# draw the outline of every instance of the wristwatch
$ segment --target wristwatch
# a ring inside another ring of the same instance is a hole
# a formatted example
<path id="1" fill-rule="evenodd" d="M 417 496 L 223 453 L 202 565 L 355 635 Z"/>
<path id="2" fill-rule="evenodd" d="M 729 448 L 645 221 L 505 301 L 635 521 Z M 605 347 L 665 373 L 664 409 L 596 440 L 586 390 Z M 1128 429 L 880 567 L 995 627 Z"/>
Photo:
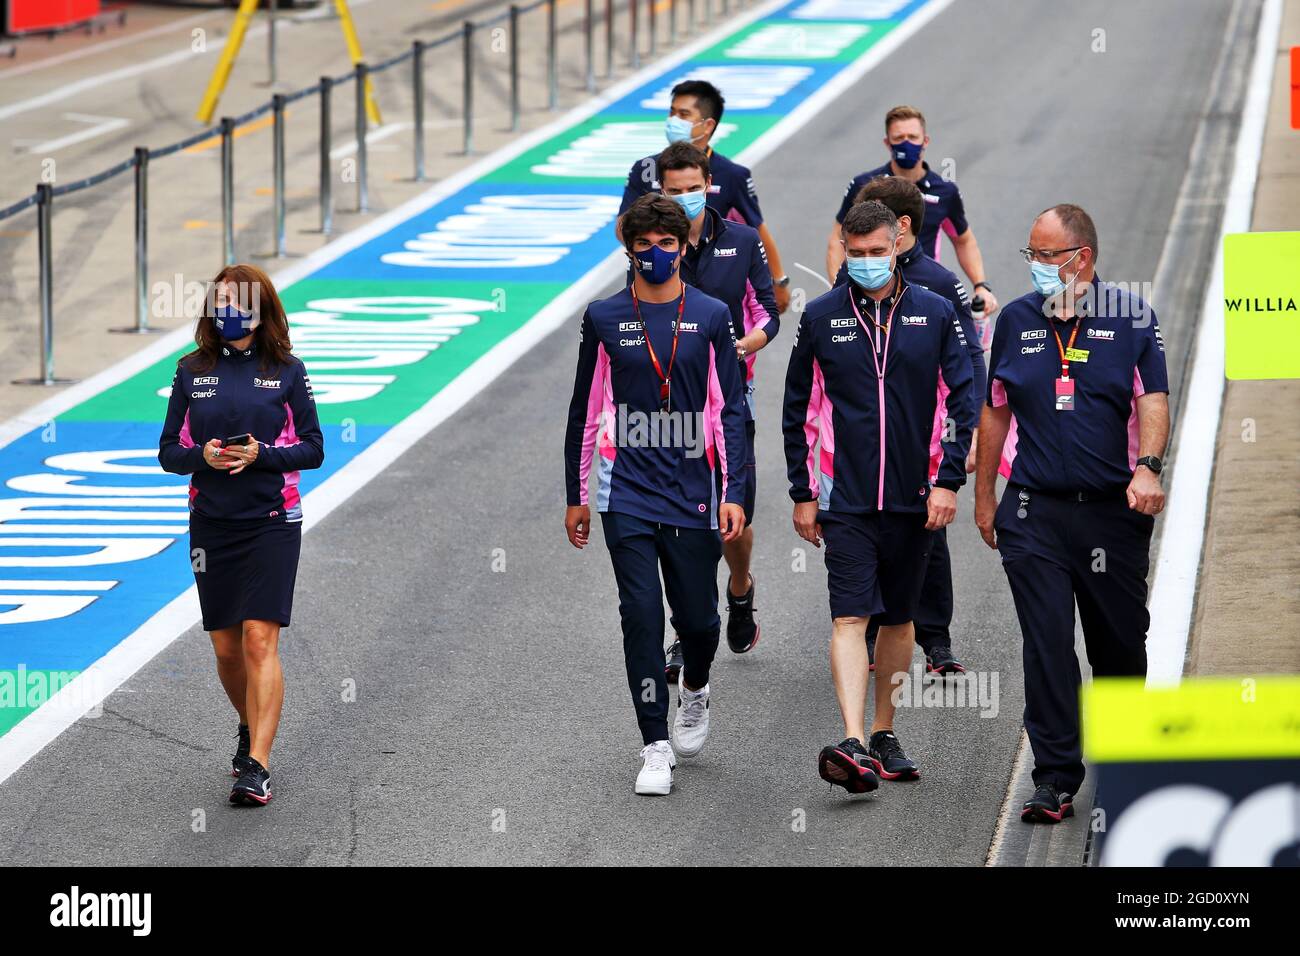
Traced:
<path id="1" fill-rule="evenodd" d="M 993 291 L 990 284 L 986 281 L 982 280 L 973 284 L 973 289 L 978 289 L 983 288 L 992 293 Z"/>
<path id="2" fill-rule="evenodd" d="M 789 276 L 785 275 L 775 280 L 773 284 L 777 287 L 784 288 L 788 286 L 791 280 Z"/>
<path id="3" fill-rule="evenodd" d="M 1136 464 L 1138 466 L 1146 465 L 1152 472 L 1158 475 L 1162 472 L 1163 464 L 1160 458 L 1153 456 L 1144 456 L 1137 459 Z"/>

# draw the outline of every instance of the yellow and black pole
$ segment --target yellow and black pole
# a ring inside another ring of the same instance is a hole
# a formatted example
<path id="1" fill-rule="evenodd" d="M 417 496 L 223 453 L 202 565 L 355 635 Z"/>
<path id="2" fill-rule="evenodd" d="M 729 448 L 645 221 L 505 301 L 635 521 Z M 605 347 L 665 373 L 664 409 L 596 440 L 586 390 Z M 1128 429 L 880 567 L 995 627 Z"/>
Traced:
<path id="1" fill-rule="evenodd" d="M 241 0 L 234 23 L 196 115 L 199 121 L 206 124 L 211 122 L 221 95 L 228 80 L 233 63 L 238 54 L 249 24 L 255 14 L 259 0 Z"/>
<path id="2" fill-rule="evenodd" d="M 355 67 L 364 61 L 364 56 L 346 0 L 334 0 L 335 9 L 338 14 L 351 61 Z M 367 74 L 365 82 L 365 98 L 367 115 L 370 123 L 378 126 L 382 121 L 378 106 L 374 96 L 372 82 Z"/>
<path id="3" fill-rule="evenodd" d="M 234 23 L 208 85 L 196 115 L 200 122 L 210 123 L 229 78 L 230 73 L 260 0 L 240 0 Z M 350 11 L 345 0 L 334 0 L 334 6 L 339 17 L 350 60 L 354 66 L 363 62 L 363 54 Z M 377 125 L 382 122 L 371 81 L 367 76 L 365 90 L 366 111 L 371 123 Z"/>

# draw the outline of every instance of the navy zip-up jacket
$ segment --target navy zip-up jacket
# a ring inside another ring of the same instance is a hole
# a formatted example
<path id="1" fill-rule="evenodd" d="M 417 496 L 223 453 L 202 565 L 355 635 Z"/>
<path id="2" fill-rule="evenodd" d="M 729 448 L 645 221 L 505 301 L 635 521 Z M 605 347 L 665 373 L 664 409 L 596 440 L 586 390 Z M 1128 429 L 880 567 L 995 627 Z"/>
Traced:
<path id="1" fill-rule="evenodd" d="M 237 521 L 258 519 L 300 523 L 302 512 L 298 487 L 300 471 L 320 467 L 324 458 L 323 437 L 310 384 L 304 364 L 295 356 L 279 369 L 263 370 L 256 345 L 244 351 L 223 344 L 214 369 L 203 372 L 192 371 L 192 360 L 181 359 L 175 373 L 159 447 L 159 462 L 167 473 L 190 475 L 189 510 L 208 518 Z M 213 438 L 224 439 L 249 432 L 261 445 L 256 461 L 236 475 L 210 467 L 203 459 L 203 446 Z"/>
<path id="2" fill-rule="evenodd" d="M 681 275 L 685 281 L 727 305 L 730 311 L 733 333 L 739 340 L 759 327 L 766 333 L 769 344 L 779 332 L 780 323 L 766 251 L 755 229 L 724 218 L 715 210 L 706 206 L 704 223 L 699 244 L 683 256 Z M 741 362 L 748 418 L 754 418 L 754 367 L 757 355 L 752 353 Z"/>
<path id="3" fill-rule="evenodd" d="M 971 362 L 964 332 L 951 305 L 940 295 L 907 283 L 896 275 L 894 292 L 878 305 L 851 283 L 831 290 L 810 303 L 802 316 L 787 373 L 783 426 L 791 498 L 797 502 L 818 500 L 821 510 L 859 514 L 874 511 L 925 512 L 931 483 L 930 441 L 940 379 L 948 386 L 948 413 L 954 424 L 941 444 L 942 455 L 934 485 L 955 490 L 966 481 L 965 463 L 976 413 Z M 883 378 L 877 374 L 877 362 L 883 366 Z"/>
<path id="4" fill-rule="evenodd" d="M 564 445 L 566 497 L 569 506 L 588 504 L 588 480 L 594 459 L 598 470 L 597 511 L 627 514 L 676 527 L 717 528 L 718 496 L 715 472 L 721 475 L 722 501 L 741 504 L 742 486 L 728 478 L 745 465 L 747 446 L 743 390 L 729 311 L 725 304 L 685 283 L 686 297 L 676 358 L 670 374 L 670 417 L 660 415 L 660 386 L 628 288 L 590 304 L 582 319 L 579 353 Z M 640 302 L 640 310 L 662 369 L 668 372 L 678 300 L 663 303 Z"/>
<path id="5" fill-rule="evenodd" d="M 896 260 L 906 282 L 941 295 L 953 306 L 967 343 L 974 380 L 973 387 L 977 409 L 986 389 L 987 380 L 985 359 L 981 341 L 971 316 L 969 298 L 965 286 L 955 274 L 926 254 L 919 240 L 906 252 L 899 255 Z M 931 439 L 931 477 L 935 475 L 942 457 L 940 438 L 947 414 L 947 387 L 941 379 L 938 391 L 938 403 Z M 848 284 L 847 264 L 842 264 L 836 278 L 835 286 Z"/>

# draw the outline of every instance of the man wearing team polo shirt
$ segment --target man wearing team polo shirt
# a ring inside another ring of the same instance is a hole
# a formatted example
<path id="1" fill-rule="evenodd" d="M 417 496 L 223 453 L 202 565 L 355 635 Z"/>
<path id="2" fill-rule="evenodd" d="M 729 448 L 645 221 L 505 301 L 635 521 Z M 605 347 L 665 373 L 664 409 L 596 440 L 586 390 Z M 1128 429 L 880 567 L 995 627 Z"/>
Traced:
<path id="1" fill-rule="evenodd" d="M 669 794 L 677 756 L 693 756 L 701 751 L 709 730 L 710 669 L 720 636 L 716 575 L 724 541 L 733 541 L 744 531 L 743 488 L 730 477 L 746 458 L 744 396 L 729 307 L 682 281 L 679 266 L 691 227 L 679 204 L 659 194 L 638 199 L 621 219 L 621 233 L 635 272 L 632 283 L 611 297 L 591 303 L 583 317 L 578 363 L 565 440 L 566 529 L 570 542 L 581 550 L 589 541 L 588 481 L 593 461 L 597 462 L 597 505 L 618 588 L 628 683 L 644 744 L 635 790 L 638 794 Z M 684 656 L 672 742 L 667 728 L 668 690 L 663 663 L 665 590 Z"/>
<path id="2" fill-rule="evenodd" d="M 1093 221 L 1081 207 L 1064 203 L 1042 212 L 1034 222 L 1024 254 L 1036 289 L 1006 306 L 993 337 L 976 465 L 975 520 L 985 541 L 1000 552 L 1022 630 L 1025 691 L 1024 723 L 1033 752 L 1035 793 L 1022 807 L 1022 820 L 1052 824 L 1073 814 L 1072 799 L 1084 779 L 1079 726 L 1080 669 L 1074 647 L 1074 606 L 1078 604 L 1087 654 L 1094 676 L 1144 676 L 1146 672 L 1147 577 L 1154 518 L 1165 506 L 1159 477 L 1169 429 L 1168 383 L 1163 344 L 1155 315 L 1143 300 L 1097 278 L 1098 239 Z M 1009 480 L 1000 503 L 995 499 L 996 476 L 1013 415 L 1017 424 Z"/>
<path id="3" fill-rule="evenodd" d="M 783 426 L 796 532 L 819 548 L 824 537 L 832 622 L 831 667 L 846 739 L 822 750 L 817 761 L 820 777 L 855 794 L 875 789 L 879 780 L 915 780 L 920 774 L 894 734 L 892 693 L 909 670 L 914 639 L 913 612 L 925 574 L 932 532 L 949 524 L 956 512 L 956 493 L 965 480 L 965 462 L 975 415 L 971 361 L 961 324 L 951 304 L 941 296 L 907 282 L 896 265 L 901 236 L 897 216 L 880 201 L 857 203 L 844 218 L 843 233 L 850 281 L 811 302 L 801 319 L 787 374 Z M 863 746 L 868 665 L 865 631 L 872 616 L 882 624 L 877 638 L 875 713 L 867 745 Z M 942 458 L 934 483 L 930 479 L 930 444 L 940 381 L 948 387 L 947 406 L 952 425 L 941 438 Z"/>
<path id="4" fill-rule="evenodd" d="M 884 144 L 891 155 L 888 163 L 860 174 L 850 180 L 828 239 L 826 267 L 828 280 L 832 282 L 844 258 L 843 248 L 840 242 L 840 226 L 862 187 L 873 179 L 884 176 L 899 176 L 916 184 L 923 194 L 926 204 L 925 221 L 918 233 L 918 239 L 925 253 L 937 262 L 941 259 L 940 235 L 945 232 L 952 242 L 960 265 L 975 289 L 984 298 L 986 315 L 991 316 L 997 311 L 998 303 L 986 278 L 980 248 L 966 219 L 963 200 L 957 185 L 932 170 L 922 157 L 930 142 L 924 117 L 920 110 L 910 106 L 896 106 L 886 114 Z"/>

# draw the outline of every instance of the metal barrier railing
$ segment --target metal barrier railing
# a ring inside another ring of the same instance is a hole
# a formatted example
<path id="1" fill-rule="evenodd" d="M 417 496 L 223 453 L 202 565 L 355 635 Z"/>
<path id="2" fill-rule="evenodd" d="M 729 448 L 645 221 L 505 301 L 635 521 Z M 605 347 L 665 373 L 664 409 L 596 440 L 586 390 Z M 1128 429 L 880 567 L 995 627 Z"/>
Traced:
<path id="1" fill-rule="evenodd" d="M 52 255 L 53 199 L 99 185 L 129 170 L 134 170 L 135 325 L 109 330 L 116 333 L 149 334 L 163 331 L 149 325 L 148 262 L 148 173 L 151 162 L 219 137 L 221 165 L 222 251 L 224 264 L 235 263 L 234 210 L 234 139 L 236 129 L 270 112 L 273 118 L 273 256 L 286 257 L 286 201 L 285 180 L 286 106 L 298 100 L 319 94 L 319 204 L 320 234 L 329 236 L 333 228 L 333 185 L 331 151 L 331 113 L 333 88 L 355 82 L 357 212 L 369 211 L 366 92 L 369 77 L 410 60 L 412 65 L 414 181 L 425 182 L 424 113 L 424 53 L 461 40 L 463 65 L 462 75 L 463 141 L 465 155 L 473 154 L 474 42 L 476 31 L 509 21 L 510 129 L 517 132 L 520 122 L 519 18 L 535 9 L 546 8 L 547 110 L 559 109 L 557 0 L 535 0 L 526 4 L 512 4 L 504 12 L 480 22 L 465 20 L 460 29 L 430 41 L 415 40 L 408 50 L 373 65 L 358 63 L 352 71 L 333 78 L 324 75 L 316 85 L 289 93 L 273 95 L 270 101 L 238 117 L 222 117 L 218 125 L 202 130 L 178 142 L 159 148 L 136 147 L 132 157 L 94 176 L 59 186 L 40 182 L 32 194 L 0 210 L 0 222 L 37 206 L 41 356 L 39 378 L 17 380 L 15 384 L 63 385 L 74 381 L 54 376 L 53 260 Z M 583 26 L 586 91 L 595 91 L 594 0 L 586 0 Z M 677 42 L 679 0 L 644 0 L 648 4 L 649 55 L 657 51 L 656 2 L 669 2 L 669 41 Z M 628 65 L 635 70 L 640 64 L 639 9 L 643 0 L 628 0 L 629 22 Z M 606 49 L 605 77 L 614 76 L 614 0 L 605 0 Z M 704 0 L 705 26 L 713 24 L 713 4 L 721 2 L 724 14 L 730 11 L 732 0 Z M 686 32 L 689 36 L 699 24 L 696 0 L 689 0 Z M 736 0 L 737 7 L 753 0 Z"/>

